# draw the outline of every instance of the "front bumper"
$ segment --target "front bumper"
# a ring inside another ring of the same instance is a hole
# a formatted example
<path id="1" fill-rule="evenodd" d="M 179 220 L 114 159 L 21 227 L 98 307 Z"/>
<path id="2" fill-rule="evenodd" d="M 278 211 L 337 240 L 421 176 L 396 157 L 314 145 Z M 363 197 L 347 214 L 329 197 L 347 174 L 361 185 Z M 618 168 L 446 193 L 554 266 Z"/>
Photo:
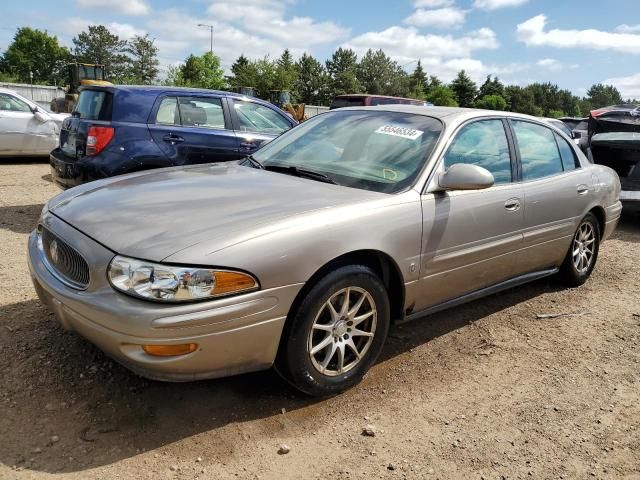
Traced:
<path id="1" fill-rule="evenodd" d="M 154 379 L 168 381 L 185 381 L 219 377 L 269 368 L 274 362 L 287 313 L 302 284 L 291 285 L 208 302 L 177 305 L 154 303 L 129 297 L 112 289 L 106 277 L 106 267 L 114 253 L 85 236 L 52 215 L 46 214 L 43 221 L 47 228 L 78 251 L 89 262 L 91 277 L 87 290 L 76 290 L 64 284 L 48 269 L 38 245 L 36 231 L 30 235 L 28 250 L 29 266 L 34 286 L 41 300 L 50 307 L 64 328 L 75 331 L 93 343 L 114 359 L 139 375 Z M 142 345 L 187 344 L 194 343 L 198 345 L 197 350 L 186 355 L 170 357 L 151 356 L 143 351 Z"/>

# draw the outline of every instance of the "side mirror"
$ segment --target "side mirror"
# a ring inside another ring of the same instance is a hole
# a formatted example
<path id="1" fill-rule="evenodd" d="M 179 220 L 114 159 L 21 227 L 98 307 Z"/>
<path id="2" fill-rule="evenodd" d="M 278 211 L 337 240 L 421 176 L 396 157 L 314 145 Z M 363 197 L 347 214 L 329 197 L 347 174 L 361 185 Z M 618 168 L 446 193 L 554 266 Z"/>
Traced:
<path id="1" fill-rule="evenodd" d="M 444 190 L 477 190 L 489 188 L 494 185 L 495 181 L 494 176 L 486 169 L 476 165 L 459 163 L 450 166 L 445 172 L 440 174 L 438 178 L 438 184 Z"/>
<path id="2" fill-rule="evenodd" d="M 38 110 L 34 112 L 34 116 L 39 122 L 44 123 L 48 121 L 49 120 L 49 116 L 42 112 Z"/>

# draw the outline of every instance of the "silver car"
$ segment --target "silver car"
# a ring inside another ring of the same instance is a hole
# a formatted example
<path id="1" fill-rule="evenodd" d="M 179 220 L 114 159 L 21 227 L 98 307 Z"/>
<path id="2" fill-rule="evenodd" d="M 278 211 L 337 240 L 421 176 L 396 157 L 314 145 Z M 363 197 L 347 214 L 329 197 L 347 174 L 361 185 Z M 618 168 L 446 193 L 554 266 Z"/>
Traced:
<path id="1" fill-rule="evenodd" d="M 13 156 L 47 156 L 58 144 L 61 125 L 63 121 L 70 114 L 56 114 L 49 111 L 11 90 L 4 88 L 0 88 L 0 157 Z"/>
<path id="2" fill-rule="evenodd" d="M 29 240 L 29 264 L 36 290 L 64 327 L 76 331 L 133 371 L 149 378 L 172 381 L 206 379 L 274 367 L 293 386 L 311 395 L 332 395 L 357 383 L 380 355 L 391 323 L 409 320 L 542 277 L 558 274 L 569 287 L 585 283 L 595 266 L 600 243 L 614 231 L 621 211 L 619 180 L 611 168 L 590 164 L 569 138 L 539 119 L 516 114 L 458 109 L 405 106 L 342 109 L 317 116 L 286 133 L 244 161 L 157 170 L 106 179 L 73 188 L 50 200 Z"/>

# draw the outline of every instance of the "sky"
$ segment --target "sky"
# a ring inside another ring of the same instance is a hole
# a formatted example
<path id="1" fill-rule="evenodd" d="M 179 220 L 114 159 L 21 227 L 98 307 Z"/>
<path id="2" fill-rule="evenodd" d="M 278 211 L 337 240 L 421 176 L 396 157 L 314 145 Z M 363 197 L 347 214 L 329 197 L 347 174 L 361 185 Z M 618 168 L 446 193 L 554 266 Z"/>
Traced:
<path id="1" fill-rule="evenodd" d="M 161 71 L 183 60 L 191 53 L 201 54 L 210 48 L 210 30 L 197 24 L 214 25 L 214 51 L 227 69 L 241 53 L 251 58 L 278 57 L 286 47 L 297 57 L 306 52 L 324 61 L 338 47 L 349 47 L 361 55 L 368 49 L 382 49 L 410 73 L 420 59 L 426 71 L 448 81 L 463 68 L 479 83 L 488 75 L 497 75 L 504 83 L 525 85 L 535 81 L 551 81 L 582 96 L 593 83 L 603 82 L 616 85 L 625 97 L 640 98 L 640 0 L 181 0 L 3 0 L 0 28 L 0 52 L 7 48 L 17 28 L 25 26 L 46 30 L 70 47 L 71 39 L 90 24 L 103 24 L 122 38 L 148 33 L 159 49 Z"/>

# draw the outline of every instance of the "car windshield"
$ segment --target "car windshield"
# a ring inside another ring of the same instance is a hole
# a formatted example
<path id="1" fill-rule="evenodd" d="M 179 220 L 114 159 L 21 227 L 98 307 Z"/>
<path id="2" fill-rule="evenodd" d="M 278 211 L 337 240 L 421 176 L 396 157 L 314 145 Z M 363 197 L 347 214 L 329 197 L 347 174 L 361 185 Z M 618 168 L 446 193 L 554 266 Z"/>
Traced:
<path id="1" fill-rule="evenodd" d="M 295 167 L 325 175 L 340 185 L 386 193 L 396 193 L 411 186 L 437 142 L 443 127 L 439 120 L 427 116 L 396 112 L 358 110 L 354 111 L 337 111 L 316 116 L 273 141 L 252 156 L 266 167 Z"/>

